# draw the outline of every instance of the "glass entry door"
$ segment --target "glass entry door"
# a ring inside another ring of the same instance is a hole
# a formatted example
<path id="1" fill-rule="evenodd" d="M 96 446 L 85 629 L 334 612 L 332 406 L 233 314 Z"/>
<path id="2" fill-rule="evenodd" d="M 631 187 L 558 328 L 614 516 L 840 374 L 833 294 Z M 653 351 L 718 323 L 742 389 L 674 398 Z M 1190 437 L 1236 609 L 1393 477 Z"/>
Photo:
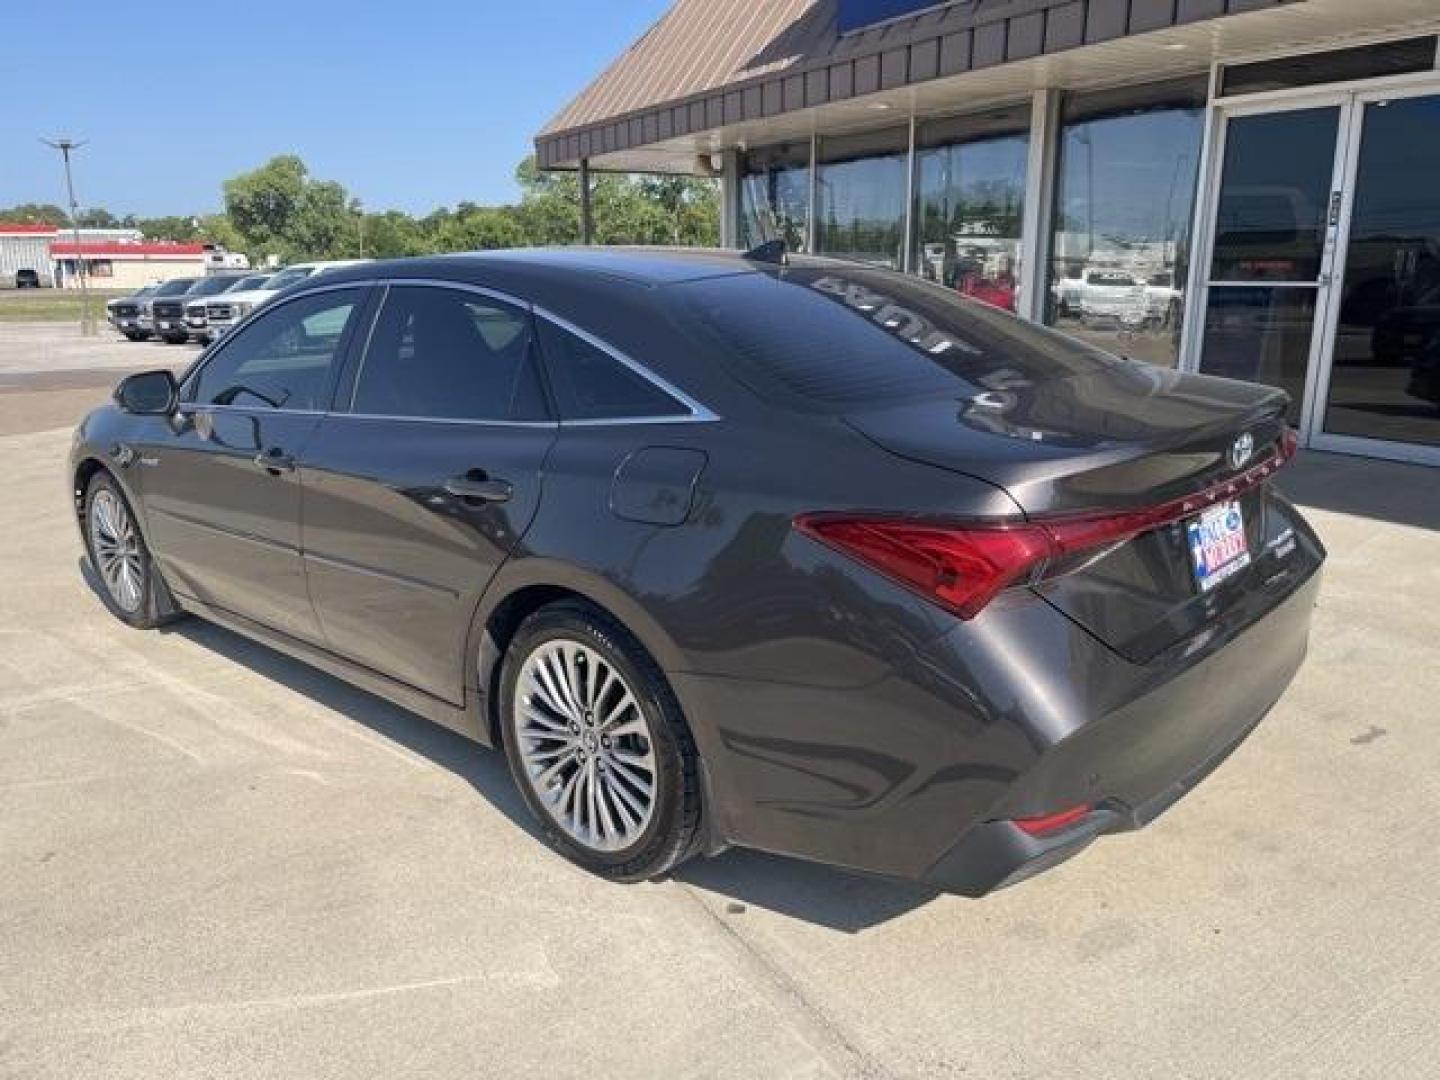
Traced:
<path id="1" fill-rule="evenodd" d="M 1347 152 L 1346 203 L 1334 294 L 1326 330 L 1331 347 L 1326 353 L 1311 442 L 1318 448 L 1362 452 L 1440 464 L 1440 94 L 1434 90 L 1402 96 L 1358 95 Z"/>
<path id="2" fill-rule="evenodd" d="M 1344 105 L 1338 101 L 1288 109 L 1225 116 L 1219 186 L 1215 199 L 1199 366 L 1202 372 L 1277 386 L 1291 393 L 1291 422 L 1298 425 L 1305 417 L 1309 377 L 1316 366 L 1340 218 L 1339 181 L 1343 174 L 1338 151 L 1344 119 Z"/>
<path id="3" fill-rule="evenodd" d="M 1440 464 L 1440 181 L 1440 87 L 1298 97 L 1294 104 L 1228 107 L 1219 115 L 1216 178 L 1208 207 L 1207 245 L 1199 254 L 1206 269 L 1189 365 L 1203 372 L 1279 386 L 1292 395 L 1290 419 L 1310 447 Z"/>

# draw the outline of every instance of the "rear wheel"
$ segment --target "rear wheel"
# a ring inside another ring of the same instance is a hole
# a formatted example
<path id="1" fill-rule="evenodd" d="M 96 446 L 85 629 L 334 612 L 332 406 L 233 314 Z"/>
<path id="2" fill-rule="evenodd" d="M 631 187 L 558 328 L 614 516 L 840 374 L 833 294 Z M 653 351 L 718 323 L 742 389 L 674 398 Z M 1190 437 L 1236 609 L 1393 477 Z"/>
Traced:
<path id="1" fill-rule="evenodd" d="M 84 533 L 89 561 L 99 580 L 101 598 L 113 615 L 135 628 L 151 628 L 171 620 L 178 611 L 155 567 L 126 498 L 110 474 L 100 471 L 90 480 L 85 497 Z"/>
<path id="2" fill-rule="evenodd" d="M 644 880 L 669 870 L 690 854 L 698 831 L 700 804 L 697 756 L 689 730 L 662 673 L 641 646 L 614 620 L 587 605 L 565 602 L 541 608 L 521 625 L 508 649 L 501 677 L 501 712 L 505 748 L 513 776 L 549 843 L 589 871 L 620 881 Z"/>

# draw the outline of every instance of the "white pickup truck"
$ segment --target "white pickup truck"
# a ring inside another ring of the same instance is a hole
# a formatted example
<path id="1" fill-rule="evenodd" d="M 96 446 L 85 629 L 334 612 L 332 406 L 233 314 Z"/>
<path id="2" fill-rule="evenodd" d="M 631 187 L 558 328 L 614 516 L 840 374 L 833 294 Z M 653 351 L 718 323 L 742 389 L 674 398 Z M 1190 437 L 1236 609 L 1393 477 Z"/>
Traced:
<path id="1" fill-rule="evenodd" d="M 229 331 L 252 311 L 261 306 L 279 292 L 316 274 L 370 260 L 355 259 L 307 262 L 288 267 L 276 272 L 259 285 L 243 291 L 237 290 L 212 298 L 206 305 L 207 330 L 211 340 L 217 339 Z"/>

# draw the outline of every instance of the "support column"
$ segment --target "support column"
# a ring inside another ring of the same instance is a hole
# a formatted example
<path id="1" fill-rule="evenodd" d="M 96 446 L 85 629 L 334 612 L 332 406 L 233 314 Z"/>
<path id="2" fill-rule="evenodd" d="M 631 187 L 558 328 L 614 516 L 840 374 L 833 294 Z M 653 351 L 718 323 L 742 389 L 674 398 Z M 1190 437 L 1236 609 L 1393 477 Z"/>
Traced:
<path id="1" fill-rule="evenodd" d="M 739 177 L 740 159 L 738 151 L 732 149 L 724 151 L 721 181 L 720 246 L 727 248 L 740 248 L 739 228 L 740 214 L 740 181 Z"/>
<path id="2" fill-rule="evenodd" d="M 581 243 L 588 246 L 593 243 L 592 197 L 588 158 L 581 158 L 579 165 L 580 207 L 580 219 Z"/>
<path id="3" fill-rule="evenodd" d="M 817 153 L 818 149 L 818 135 L 812 133 L 809 142 L 809 184 L 805 252 L 811 254 L 816 252 L 817 227 L 818 179 Z"/>
<path id="4" fill-rule="evenodd" d="M 1047 88 L 1035 91 L 1033 98 L 1021 247 L 1021 288 L 1016 312 L 1020 317 L 1037 322 L 1044 321 L 1049 287 L 1049 266 L 1051 251 L 1051 225 L 1053 220 L 1056 170 L 1059 148 L 1061 91 Z"/>
<path id="5" fill-rule="evenodd" d="M 912 272 L 915 225 L 914 214 L 916 203 L 916 120 L 912 109 L 908 122 L 908 133 L 905 188 L 905 205 L 903 215 L 903 228 L 901 265 L 900 269 L 907 273 Z"/>

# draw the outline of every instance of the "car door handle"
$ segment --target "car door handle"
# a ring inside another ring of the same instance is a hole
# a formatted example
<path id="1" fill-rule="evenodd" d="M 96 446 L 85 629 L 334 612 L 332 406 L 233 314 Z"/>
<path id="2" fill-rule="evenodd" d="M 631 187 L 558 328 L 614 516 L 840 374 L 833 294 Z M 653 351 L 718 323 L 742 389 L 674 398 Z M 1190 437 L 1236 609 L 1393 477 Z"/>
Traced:
<path id="1" fill-rule="evenodd" d="M 252 460 L 255 465 L 273 475 L 279 475 L 283 473 L 293 472 L 296 466 L 295 457 L 284 452 L 277 446 L 268 450 L 257 454 Z"/>
<path id="2" fill-rule="evenodd" d="M 506 502 L 512 497 L 513 489 L 509 482 L 501 479 L 478 478 L 473 471 L 471 475 L 446 479 L 442 488 L 449 494 L 458 498 L 483 502 Z"/>

